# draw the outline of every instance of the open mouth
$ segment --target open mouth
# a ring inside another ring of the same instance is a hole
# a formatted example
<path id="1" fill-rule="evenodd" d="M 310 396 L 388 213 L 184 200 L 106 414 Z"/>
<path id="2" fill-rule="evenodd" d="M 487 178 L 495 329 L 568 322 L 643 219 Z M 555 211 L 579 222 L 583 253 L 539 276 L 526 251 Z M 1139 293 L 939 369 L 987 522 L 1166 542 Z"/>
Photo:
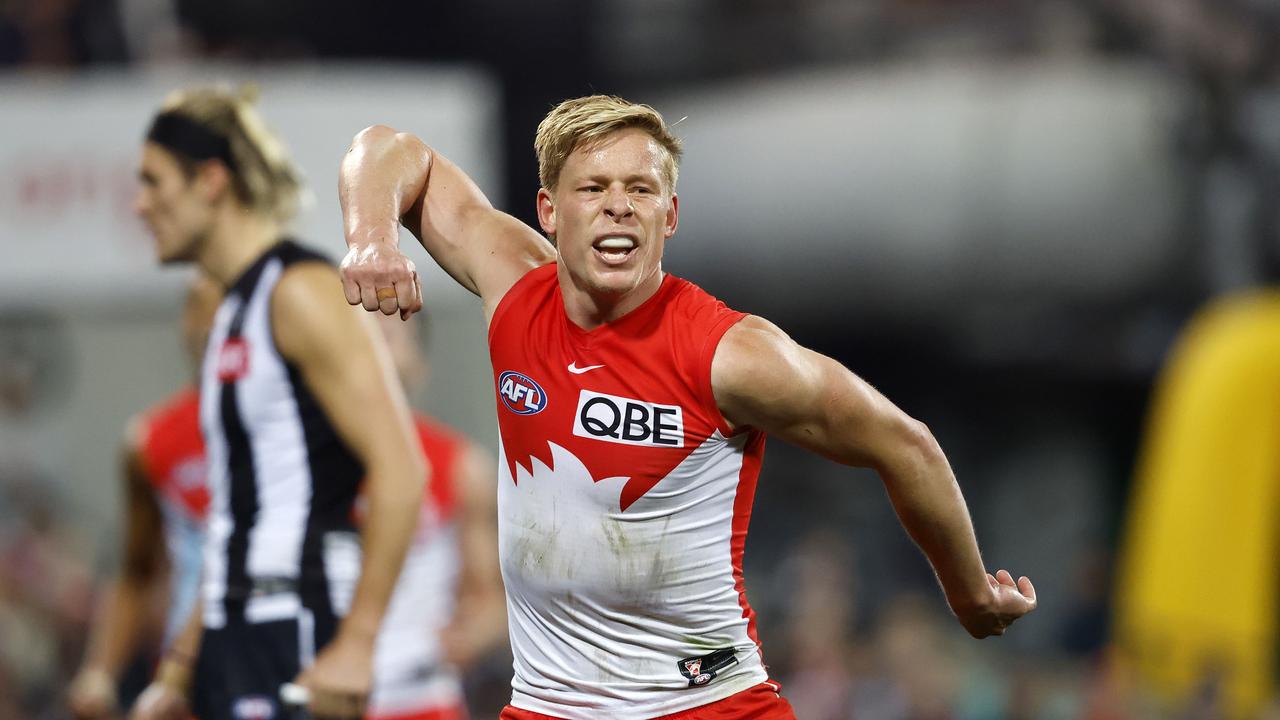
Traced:
<path id="1" fill-rule="evenodd" d="M 613 265 L 625 263 L 638 247 L 634 238 L 627 236 L 617 236 L 605 236 L 598 239 L 593 245 L 593 249 L 598 257 L 608 264 Z"/>

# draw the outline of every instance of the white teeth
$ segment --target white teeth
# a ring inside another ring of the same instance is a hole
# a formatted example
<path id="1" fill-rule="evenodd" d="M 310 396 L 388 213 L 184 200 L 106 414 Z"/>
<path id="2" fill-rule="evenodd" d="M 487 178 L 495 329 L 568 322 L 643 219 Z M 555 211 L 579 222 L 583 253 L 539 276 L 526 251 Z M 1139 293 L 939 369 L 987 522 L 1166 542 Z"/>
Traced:
<path id="1" fill-rule="evenodd" d="M 607 237 L 597 242 L 596 247 L 603 250 L 628 250 L 635 247 L 635 243 L 633 239 L 625 237 Z"/>

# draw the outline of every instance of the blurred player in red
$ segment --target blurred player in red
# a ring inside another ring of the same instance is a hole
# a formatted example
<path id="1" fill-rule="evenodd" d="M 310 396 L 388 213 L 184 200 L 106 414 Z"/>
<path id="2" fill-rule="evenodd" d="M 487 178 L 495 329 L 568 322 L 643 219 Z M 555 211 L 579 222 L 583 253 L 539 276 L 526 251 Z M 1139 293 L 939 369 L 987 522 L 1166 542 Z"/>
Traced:
<path id="1" fill-rule="evenodd" d="M 663 244 L 677 231 L 679 141 L 654 109 L 613 97 L 593 96 L 563 102 L 540 123 L 535 142 L 541 169 L 536 211 L 546 237 L 494 208 L 463 171 L 416 137 L 378 126 L 359 133 L 342 164 L 340 190 L 349 252 L 341 265 L 347 301 L 388 314 L 409 315 L 422 306 L 415 267 L 397 248 L 401 221 L 448 274 L 482 299 L 488 329 L 500 434 L 499 543 L 514 662 L 513 695 L 503 718 L 792 718 L 792 711 L 764 669 L 742 574 L 742 553 L 767 432 L 842 463 L 877 469 L 903 525 L 930 560 L 956 617 L 975 638 L 998 634 L 1036 605 L 1030 580 L 986 572 L 956 478 L 931 433 L 839 363 L 800 346 L 769 321 L 731 310 L 699 288 L 662 271 Z M 762 178 L 770 182 L 765 149 L 743 148 L 761 154 Z"/>
<path id="2" fill-rule="evenodd" d="M 192 611 L 198 591 L 203 525 L 209 502 L 204 447 L 199 428 L 198 389 L 192 384 L 130 421 L 123 453 L 124 508 L 123 527 L 124 542 L 121 571 L 106 585 L 81 666 L 67 697 L 74 716 L 84 719 L 114 717 L 120 710 L 116 690 L 129 663 L 138 657 L 152 658 L 172 641 Z M 189 291 L 182 320 L 184 342 L 195 376 L 221 293 L 211 281 L 199 276 Z M 164 628 L 157 627 L 156 619 L 165 617 Z M 126 708 L 131 698 L 123 698 Z"/>

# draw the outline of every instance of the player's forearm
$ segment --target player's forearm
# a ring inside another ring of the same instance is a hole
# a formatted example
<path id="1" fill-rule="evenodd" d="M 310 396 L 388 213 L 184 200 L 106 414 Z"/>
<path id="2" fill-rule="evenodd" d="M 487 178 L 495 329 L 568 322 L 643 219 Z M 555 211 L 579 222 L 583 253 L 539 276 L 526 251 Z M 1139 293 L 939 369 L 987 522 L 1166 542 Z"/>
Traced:
<path id="1" fill-rule="evenodd" d="M 361 573 L 349 611 L 340 628 L 340 635 L 365 642 L 373 643 L 396 582 L 417 521 L 425 472 L 420 461 L 403 461 L 384 469 L 371 469 L 366 485 L 367 514 L 362 531 L 363 552 Z"/>
<path id="2" fill-rule="evenodd" d="M 958 616 L 982 611 L 993 600 L 965 501 L 945 456 L 933 437 L 923 425 L 913 422 L 905 429 L 903 438 L 889 458 L 878 467 L 893 506 L 907 532 L 922 550 L 935 570 L 949 603 Z"/>
<path id="3" fill-rule="evenodd" d="M 383 241 L 397 247 L 400 218 L 422 198 L 431 164 L 431 151 L 422 141 L 410 134 L 397 132 L 392 128 L 374 125 L 356 135 L 340 166 L 339 194 L 348 246 L 354 246 Z"/>
<path id="4" fill-rule="evenodd" d="M 105 672 L 114 680 L 118 679 L 124 667 L 133 654 L 143 627 L 144 615 L 143 608 L 148 599 L 146 588 L 127 579 L 113 579 L 105 591 L 93 628 L 83 666 Z"/>
<path id="5" fill-rule="evenodd" d="M 182 695 L 189 693 L 203 634 L 203 620 L 202 601 L 197 600 L 182 630 L 169 646 L 165 648 L 160 661 L 156 668 L 153 684 L 163 685 Z"/>

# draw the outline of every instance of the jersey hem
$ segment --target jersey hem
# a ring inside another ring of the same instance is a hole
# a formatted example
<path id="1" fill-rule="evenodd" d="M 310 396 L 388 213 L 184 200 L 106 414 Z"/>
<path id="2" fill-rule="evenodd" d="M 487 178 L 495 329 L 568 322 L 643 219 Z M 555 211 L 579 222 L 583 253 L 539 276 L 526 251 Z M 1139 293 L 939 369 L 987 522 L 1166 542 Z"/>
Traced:
<path id="1" fill-rule="evenodd" d="M 515 708 L 566 720 L 599 720 L 602 716 L 617 720 L 645 720 L 690 710 L 717 702 L 769 680 L 768 674 L 760 665 L 749 671 L 727 678 L 695 696 L 680 696 L 668 701 L 644 705 L 618 700 L 617 705 L 565 706 L 543 701 L 513 689 L 510 705 Z"/>

